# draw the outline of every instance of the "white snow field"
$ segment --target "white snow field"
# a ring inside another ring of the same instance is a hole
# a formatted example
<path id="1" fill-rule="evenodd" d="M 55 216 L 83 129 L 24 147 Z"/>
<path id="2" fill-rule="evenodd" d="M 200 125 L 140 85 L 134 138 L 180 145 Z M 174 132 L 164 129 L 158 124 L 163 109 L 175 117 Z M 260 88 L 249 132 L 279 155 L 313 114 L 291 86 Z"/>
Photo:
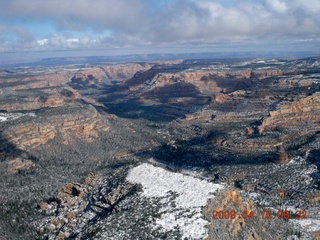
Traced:
<path id="1" fill-rule="evenodd" d="M 160 210 L 161 217 L 156 219 L 154 228 L 162 227 L 163 230 L 174 230 L 174 228 L 179 227 L 183 235 L 183 238 L 192 239 L 202 239 L 207 236 L 207 231 L 205 227 L 208 223 L 208 221 L 204 219 L 201 213 L 202 207 L 206 205 L 208 199 L 214 197 L 214 195 L 217 191 L 226 188 L 220 184 L 214 184 L 201 179 L 179 173 L 170 172 L 160 167 L 156 167 L 150 164 L 144 163 L 130 170 L 126 181 L 143 185 L 143 191 L 142 196 L 150 198 L 157 197 L 161 198 L 160 202 L 163 207 Z"/>

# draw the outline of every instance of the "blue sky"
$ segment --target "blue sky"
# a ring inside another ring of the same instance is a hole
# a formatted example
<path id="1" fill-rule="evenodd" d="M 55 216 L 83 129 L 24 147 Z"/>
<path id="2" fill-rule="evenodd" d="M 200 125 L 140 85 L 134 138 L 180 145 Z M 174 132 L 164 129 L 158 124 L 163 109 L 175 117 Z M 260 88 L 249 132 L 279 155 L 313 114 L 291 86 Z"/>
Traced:
<path id="1" fill-rule="evenodd" d="M 45 0 L 0 0 L 0 53 L 20 52 L 89 51 L 95 52 L 99 49 L 116 50 L 125 54 L 128 50 L 138 53 L 181 51 L 281 51 L 320 51 L 320 0 L 191 0 Z"/>

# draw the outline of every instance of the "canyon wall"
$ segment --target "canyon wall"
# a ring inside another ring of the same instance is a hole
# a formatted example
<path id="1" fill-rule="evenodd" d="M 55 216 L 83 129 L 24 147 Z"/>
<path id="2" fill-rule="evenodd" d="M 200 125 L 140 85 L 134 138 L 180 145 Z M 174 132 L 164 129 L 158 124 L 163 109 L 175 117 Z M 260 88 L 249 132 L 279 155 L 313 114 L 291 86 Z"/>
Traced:
<path id="1" fill-rule="evenodd" d="M 109 127 L 107 120 L 102 118 L 95 108 L 90 105 L 78 107 L 71 107 L 64 109 L 57 108 L 46 111 L 45 114 L 41 113 L 30 119 L 18 119 L 16 124 L 3 130 L 1 137 L 5 139 L 18 148 L 24 150 L 37 147 L 57 137 L 61 137 L 61 139 L 64 144 L 68 144 L 76 136 L 89 142 L 98 137 L 100 131 L 107 131 Z"/>
<path id="2" fill-rule="evenodd" d="M 259 127 L 258 126 L 259 133 L 266 131 L 274 130 L 278 128 L 288 128 L 292 129 L 300 127 L 304 125 L 308 128 L 312 128 L 313 127 L 319 129 L 318 124 L 320 120 L 320 93 L 316 91 L 316 93 L 310 96 L 291 102 L 283 102 L 278 106 L 276 110 L 269 112 L 269 116 L 264 119 Z"/>

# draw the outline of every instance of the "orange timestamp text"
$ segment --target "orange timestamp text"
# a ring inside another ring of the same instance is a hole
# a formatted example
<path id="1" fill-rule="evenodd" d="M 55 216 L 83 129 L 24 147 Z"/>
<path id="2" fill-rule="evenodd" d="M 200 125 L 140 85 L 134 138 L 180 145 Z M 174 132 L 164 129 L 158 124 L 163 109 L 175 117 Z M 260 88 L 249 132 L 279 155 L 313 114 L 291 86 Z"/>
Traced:
<path id="1" fill-rule="evenodd" d="M 261 214 L 257 214 L 253 211 L 244 210 L 240 213 L 239 214 L 234 210 L 213 210 L 212 214 L 212 219 L 234 219 L 238 218 L 247 219 L 251 219 L 259 217 L 262 219 L 272 219 L 273 217 L 277 217 L 278 219 L 282 219 L 286 220 L 291 219 L 305 219 L 307 215 L 307 211 L 305 210 L 297 210 L 294 212 L 287 210 L 279 210 L 275 213 L 274 213 L 270 210 L 264 210 L 259 213 Z"/>

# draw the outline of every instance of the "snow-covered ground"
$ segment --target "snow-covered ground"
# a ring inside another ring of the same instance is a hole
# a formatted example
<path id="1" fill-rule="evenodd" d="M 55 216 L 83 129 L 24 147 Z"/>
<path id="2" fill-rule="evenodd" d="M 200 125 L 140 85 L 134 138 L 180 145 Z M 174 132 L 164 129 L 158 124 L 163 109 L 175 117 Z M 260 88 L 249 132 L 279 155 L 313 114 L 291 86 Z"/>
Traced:
<path id="1" fill-rule="evenodd" d="M 24 116 L 30 116 L 34 117 L 37 115 L 34 113 L 24 113 L 26 114 L 20 113 L 0 113 L 0 122 L 1 122 L 17 119 Z"/>
<path id="2" fill-rule="evenodd" d="M 206 205 L 208 199 L 214 197 L 214 193 L 224 188 L 224 186 L 220 184 L 215 184 L 190 176 L 179 173 L 170 172 L 160 167 L 156 167 L 148 163 L 144 163 L 132 169 L 128 174 L 127 179 L 129 182 L 141 184 L 143 187 L 143 191 L 142 195 L 145 197 L 152 198 L 156 197 L 161 198 L 160 202 L 163 207 L 160 210 L 160 218 L 156 219 L 154 228 L 162 227 L 165 230 L 172 230 L 177 227 L 182 231 L 183 238 L 194 239 L 202 239 L 208 235 L 205 227 L 209 222 L 202 218 L 201 208 Z"/>
<path id="3" fill-rule="evenodd" d="M 295 220 L 297 219 L 292 219 L 288 221 L 291 221 L 294 225 L 298 225 L 303 228 L 306 232 L 310 232 L 319 231 L 320 229 L 320 220 L 318 219 L 303 219 Z"/>

